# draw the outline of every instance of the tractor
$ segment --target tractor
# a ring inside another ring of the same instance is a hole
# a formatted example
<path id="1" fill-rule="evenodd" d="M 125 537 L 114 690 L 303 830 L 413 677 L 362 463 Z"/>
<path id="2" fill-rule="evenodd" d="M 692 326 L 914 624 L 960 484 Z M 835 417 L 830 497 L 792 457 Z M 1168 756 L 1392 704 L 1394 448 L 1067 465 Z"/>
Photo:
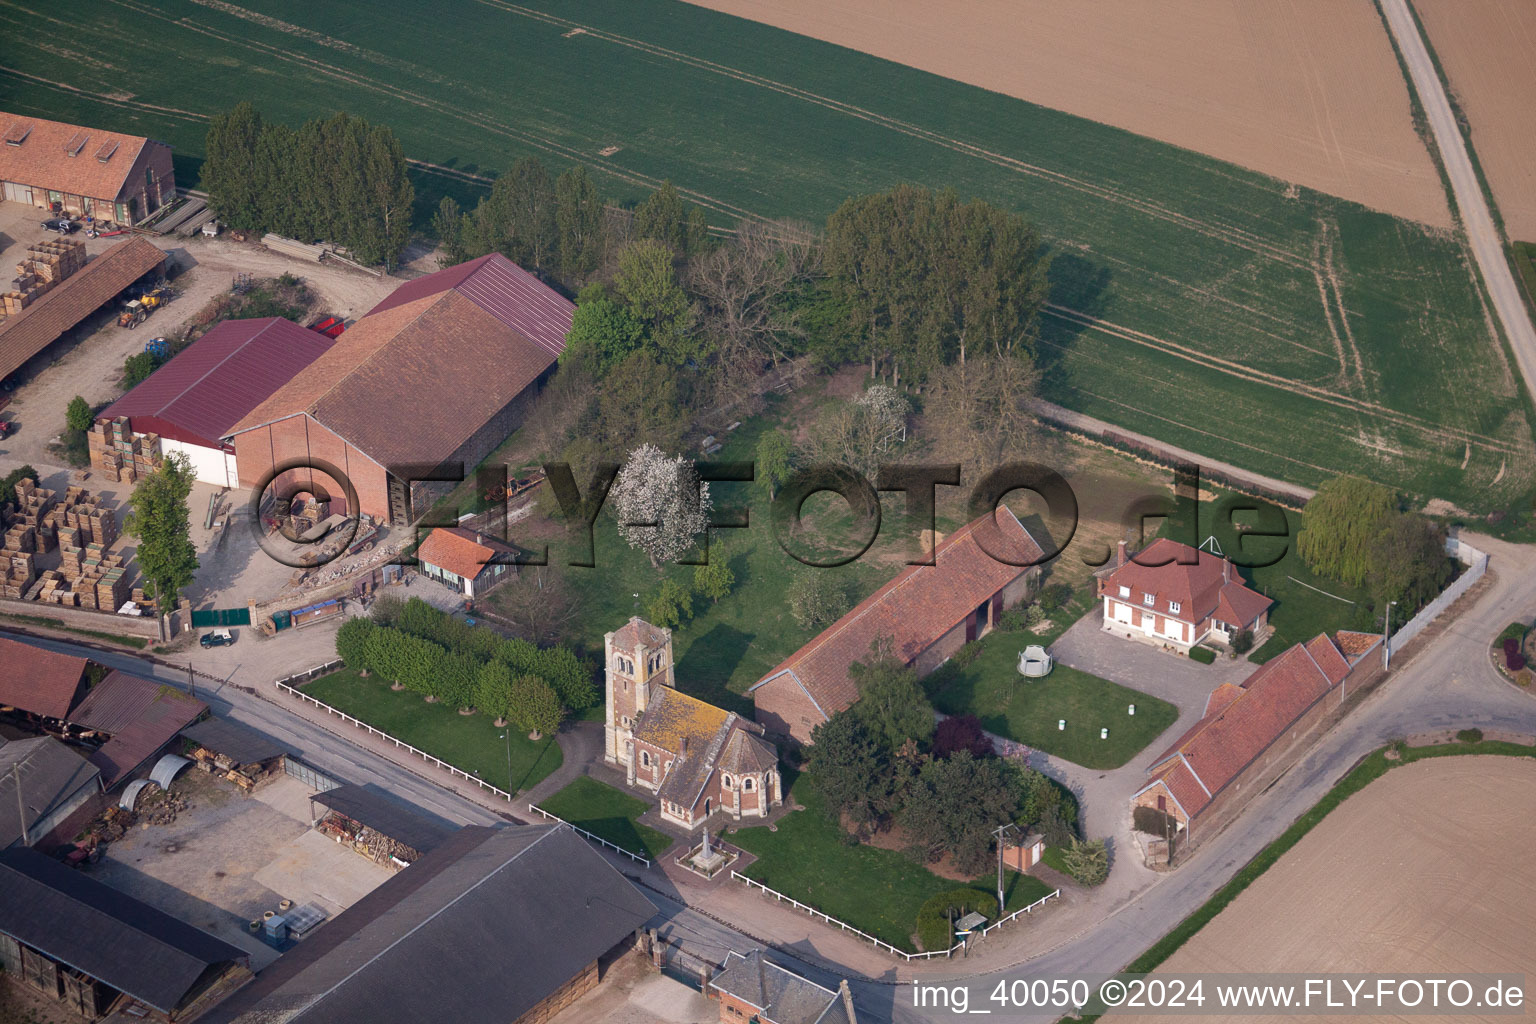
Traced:
<path id="1" fill-rule="evenodd" d="M 135 328 L 147 318 L 152 311 L 169 300 L 169 292 L 167 286 L 162 281 L 138 297 L 127 302 L 117 321 L 119 327 Z"/>

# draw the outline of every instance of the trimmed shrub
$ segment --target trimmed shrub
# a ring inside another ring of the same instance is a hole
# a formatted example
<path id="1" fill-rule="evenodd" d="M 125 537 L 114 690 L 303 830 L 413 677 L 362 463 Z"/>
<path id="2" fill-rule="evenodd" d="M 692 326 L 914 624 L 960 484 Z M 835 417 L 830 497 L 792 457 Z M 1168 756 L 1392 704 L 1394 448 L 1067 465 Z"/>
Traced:
<path id="1" fill-rule="evenodd" d="M 998 619 L 998 629 L 1007 632 L 1023 632 L 1028 626 L 1028 619 L 1025 608 L 1016 606 L 1003 612 Z"/>
<path id="2" fill-rule="evenodd" d="M 1056 612 L 1071 600 L 1072 594 L 1071 587 L 1063 582 L 1043 587 L 1038 596 L 1038 606 L 1047 614 Z"/>
<path id="3" fill-rule="evenodd" d="M 1511 673 L 1516 673 L 1526 667 L 1526 659 L 1520 649 L 1520 641 L 1514 638 L 1508 638 L 1503 641 L 1503 649 L 1506 667 Z"/>
<path id="4" fill-rule="evenodd" d="M 972 641 L 964 644 L 950 659 L 959 667 L 963 668 L 972 664 L 981 653 L 981 644 L 977 641 Z"/>
<path id="5" fill-rule="evenodd" d="M 1189 655 L 1191 660 L 1204 664 L 1213 664 L 1216 656 L 1215 651 L 1207 647 L 1201 646 L 1196 646 L 1190 650 Z"/>
<path id="6" fill-rule="evenodd" d="M 1230 645 L 1233 651 L 1239 655 L 1245 654 L 1252 648 L 1254 639 L 1251 630 L 1243 629 L 1231 637 Z"/>
<path id="7" fill-rule="evenodd" d="M 936 758 L 947 758 L 960 750 L 967 750 L 975 757 L 988 757 L 994 754 L 992 742 L 985 734 L 978 718 L 973 713 L 944 718 L 935 729 L 932 752 Z"/>
<path id="8" fill-rule="evenodd" d="M 917 929 L 919 941 L 925 951 L 940 951 L 950 948 L 950 916 L 956 920 L 973 910 L 986 913 L 996 908 L 996 895 L 967 887 L 938 894 L 925 901 L 920 908 L 917 917 Z"/>
<path id="9" fill-rule="evenodd" d="M 1463 729 L 1457 732 L 1456 737 L 1459 742 L 1471 744 L 1481 742 L 1483 738 L 1482 730 L 1475 728 Z"/>

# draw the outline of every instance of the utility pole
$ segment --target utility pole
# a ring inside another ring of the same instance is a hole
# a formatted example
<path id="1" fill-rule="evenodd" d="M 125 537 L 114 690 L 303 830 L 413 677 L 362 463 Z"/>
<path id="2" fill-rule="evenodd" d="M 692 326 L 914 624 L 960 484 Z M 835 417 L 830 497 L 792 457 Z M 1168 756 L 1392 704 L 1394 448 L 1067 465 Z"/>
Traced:
<path id="1" fill-rule="evenodd" d="M 1013 827 L 1012 823 L 1007 823 L 992 831 L 997 838 L 997 893 L 999 908 L 998 915 L 1000 920 L 1004 915 L 1006 902 L 1005 898 L 1003 880 L 1003 848 L 1005 834 Z"/>

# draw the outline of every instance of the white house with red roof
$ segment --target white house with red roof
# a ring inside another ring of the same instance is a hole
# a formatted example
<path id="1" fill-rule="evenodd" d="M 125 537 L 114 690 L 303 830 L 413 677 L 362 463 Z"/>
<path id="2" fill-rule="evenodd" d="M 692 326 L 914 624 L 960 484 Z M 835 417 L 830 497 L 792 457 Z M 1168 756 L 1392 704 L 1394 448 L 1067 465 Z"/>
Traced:
<path id="1" fill-rule="evenodd" d="M 1125 543 L 1121 541 L 1115 562 L 1095 573 L 1103 606 L 1103 630 L 1114 634 L 1159 644 L 1185 653 L 1206 639 L 1227 643 L 1242 629 L 1258 635 L 1267 625 L 1267 612 L 1273 600 L 1247 587 L 1235 566 L 1224 557 L 1161 537 L 1129 557 Z"/>

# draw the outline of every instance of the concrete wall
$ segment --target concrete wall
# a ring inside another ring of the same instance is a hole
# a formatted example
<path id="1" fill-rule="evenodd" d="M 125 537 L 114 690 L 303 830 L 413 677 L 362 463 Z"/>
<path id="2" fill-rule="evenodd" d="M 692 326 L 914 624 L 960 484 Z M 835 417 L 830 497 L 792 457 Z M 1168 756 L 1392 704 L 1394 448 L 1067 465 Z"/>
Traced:
<path id="1" fill-rule="evenodd" d="M 62 626 L 105 633 L 147 638 L 153 641 L 160 640 L 159 619 L 153 616 L 132 616 L 79 608 L 74 608 L 34 601 L 0 599 L 0 615 L 35 616 L 52 620 Z"/>
<path id="2" fill-rule="evenodd" d="M 228 489 L 234 489 L 239 486 L 240 478 L 235 454 L 218 449 L 162 437 L 160 443 L 162 453 L 167 456 L 174 452 L 180 452 L 186 455 L 194 470 L 197 480 Z"/>

